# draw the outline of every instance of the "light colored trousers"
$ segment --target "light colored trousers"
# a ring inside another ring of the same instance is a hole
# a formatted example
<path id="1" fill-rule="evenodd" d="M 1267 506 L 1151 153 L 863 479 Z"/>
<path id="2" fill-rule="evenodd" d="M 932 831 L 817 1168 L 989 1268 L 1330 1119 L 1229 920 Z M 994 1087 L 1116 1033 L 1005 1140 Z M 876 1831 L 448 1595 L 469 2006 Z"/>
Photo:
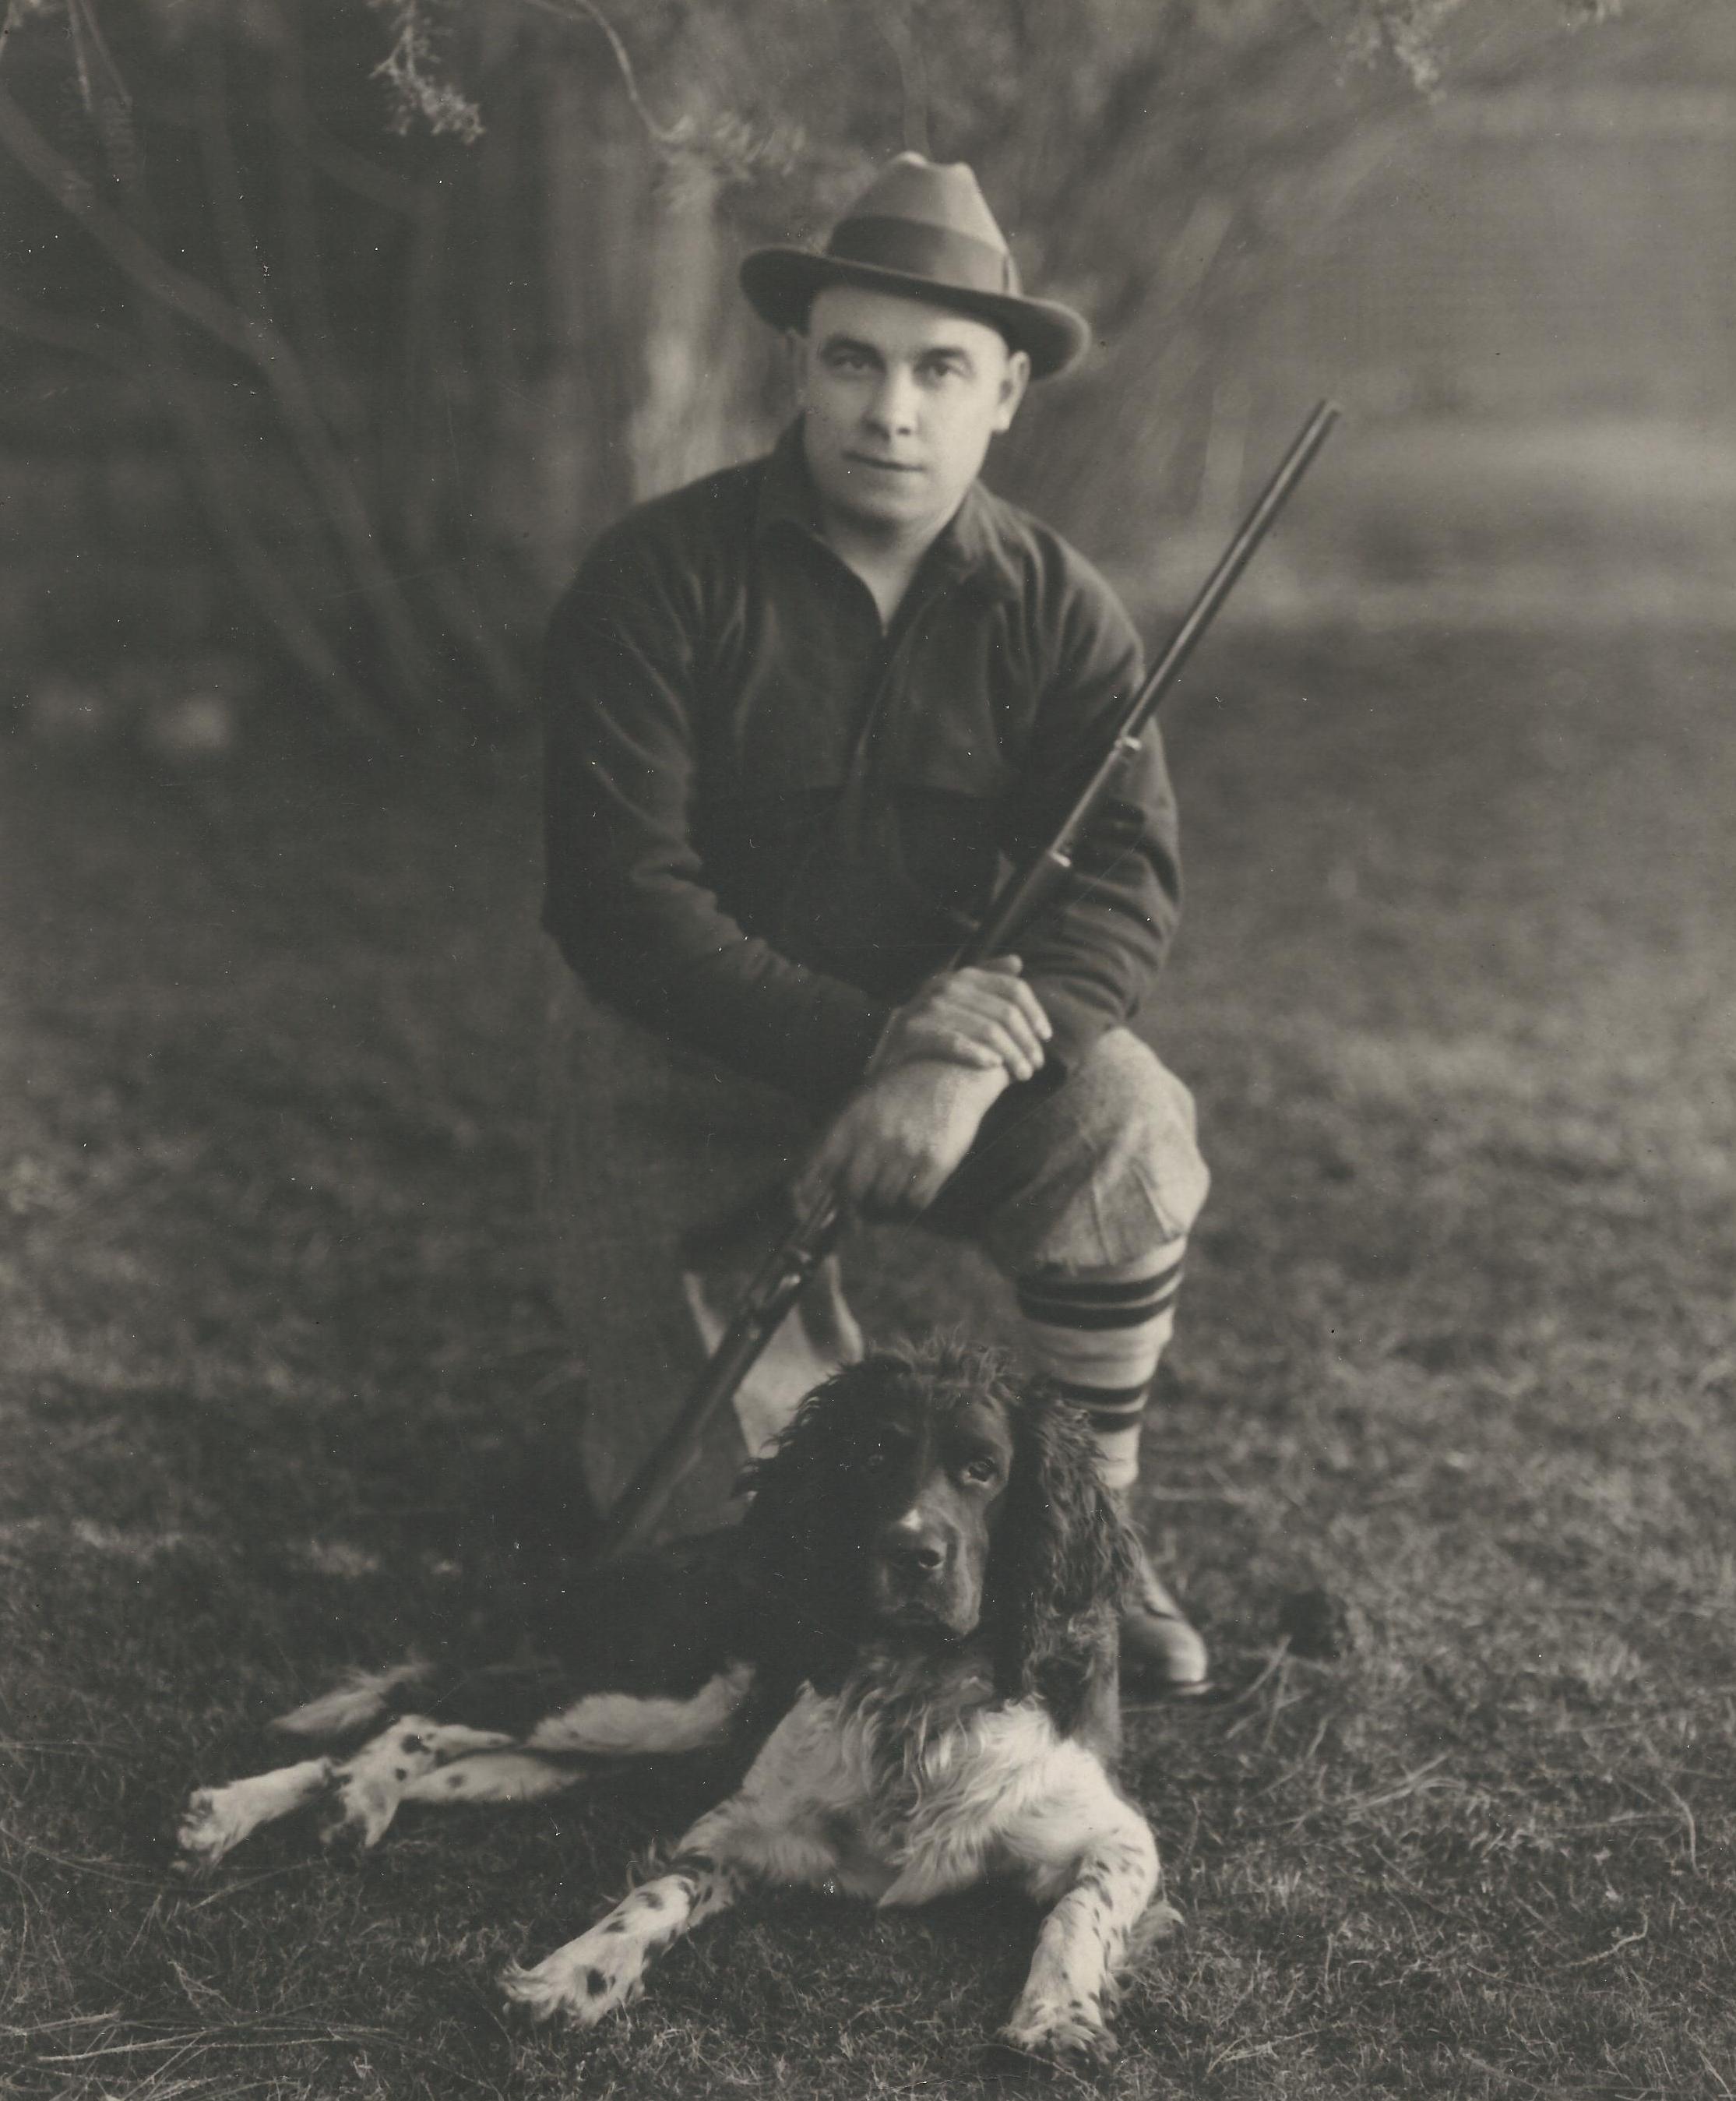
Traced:
<path id="1" fill-rule="evenodd" d="M 581 1453 L 591 1493 L 606 1506 L 630 1480 L 691 1388 L 747 1278 L 789 1222 L 777 1197 L 819 1139 L 824 1123 L 793 1097 L 669 1042 L 592 999 L 558 960 L 552 965 L 543 1075 L 545 1152 L 541 1192 L 558 1304 L 588 1373 Z M 966 1161 L 921 1222 L 923 1227 L 976 1243 L 1005 1276 L 1081 1276 L 1131 1263 L 1185 1236 L 1206 1196 L 1209 1176 L 1195 1142 L 1194 1104 L 1187 1088 L 1129 1030 L 1112 1029 L 1063 1085 L 1014 1087 L 995 1105 Z M 700 1448 L 669 1507 L 665 1532 L 690 1531 L 723 1519 L 740 1466 L 784 1426 L 805 1391 L 863 1346 L 833 1262 L 828 1263 Z"/>

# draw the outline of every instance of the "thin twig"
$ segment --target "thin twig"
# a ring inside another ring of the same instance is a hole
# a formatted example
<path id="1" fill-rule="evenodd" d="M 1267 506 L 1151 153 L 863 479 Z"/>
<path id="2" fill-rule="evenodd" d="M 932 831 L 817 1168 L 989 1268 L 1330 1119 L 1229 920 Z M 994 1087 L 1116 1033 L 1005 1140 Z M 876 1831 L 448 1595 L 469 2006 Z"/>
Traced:
<path id="1" fill-rule="evenodd" d="M 1244 1704 L 1253 1697 L 1272 1676 L 1281 1670 L 1289 1660 L 1290 1637 L 1286 1634 L 1280 1636 L 1266 1665 L 1248 1686 L 1224 1704 L 1227 1707 Z"/>
<path id="2" fill-rule="evenodd" d="M 1331 1724 L 1332 1716 L 1328 1714 L 1323 1716 L 1305 1749 L 1300 1757 L 1271 1781 L 1255 1790 L 1247 1798 L 1250 1801 L 1257 1800 L 1278 1790 L 1305 1770 L 1312 1762 Z"/>
<path id="3" fill-rule="evenodd" d="M 1208 2061 L 1206 2069 L 1208 2077 L 1221 2068 L 1255 2056 L 1268 2055 L 1285 2045 L 1332 2032 L 1344 2024 L 1338 2023 L 1327 2023 L 1282 2036 L 1221 2050 Z"/>
<path id="4" fill-rule="evenodd" d="M 393 2040 L 382 2031 L 277 2031 L 252 2038 L 229 2040 L 196 2032 L 162 2038 L 112 2045 L 86 2051 L 42 2055 L 37 2061 L 42 2064 L 73 2064 L 117 2056 L 136 2055 L 162 2050 L 180 2054 L 192 2050 L 237 2051 L 294 2046 L 298 2043 L 352 2043 L 358 2041 L 383 2045 Z"/>
<path id="5" fill-rule="evenodd" d="M 293 1863 L 252 1876 L 245 1880 L 227 1883 L 181 1908 L 187 1912 L 196 1911 L 278 1879 L 309 1874 L 325 1864 L 320 1860 L 311 1860 Z"/>
<path id="6" fill-rule="evenodd" d="M 1696 1824 L 1691 1809 L 1686 1801 L 1672 1785 L 1660 1777 L 1660 1784 L 1680 1811 L 1686 1828 L 1690 1868 L 1691 1872 L 1698 1873 Z"/>
<path id="7" fill-rule="evenodd" d="M 141 1755 L 137 1749 L 130 1749 L 96 1740 L 0 1740 L 0 1754 L 11 1755 L 82 1753 L 106 1758 Z"/>
<path id="8" fill-rule="evenodd" d="M 26 2026 L 0 2023 L 0 2033 L 25 2040 L 32 2037 L 67 2028 L 118 2024 L 125 2019 L 123 2011 L 118 2008 L 104 2012 L 63 2017 Z"/>
<path id="9" fill-rule="evenodd" d="M 1570 1962 L 1553 1966 L 1556 1974 L 1591 1966 L 1607 1960 L 1627 1947 L 1645 1940 L 1649 1933 L 1649 1919 L 1637 1931 L 1619 1937 L 1607 1948 L 1592 1955 Z"/>
<path id="10" fill-rule="evenodd" d="M 685 144 L 688 135 L 687 125 L 678 122 L 674 126 L 664 126 L 655 117 L 643 98 L 630 55 L 615 27 L 591 0 L 520 0 L 520 4 L 570 23 L 580 16 L 599 30 L 609 43 L 629 102 L 652 143 L 668 152 Z"/>
<path id="11" fill-rule="evenodd" d="M 1289 1830 L 1329 1810 L 1336 1810 L 1346 1818 L 1401 1801 L 1425 1788 L 1428 1776 L 1446 1762 L 1448 1754 L 1443 1753 L 1413 1770 L 1394 1786 L 1378 1793 L 1323 1804 L 1301 1815 L 1283 1828 Z"/>
<path id="12" fill-rule="evenodd" d="M 154 1879 L 124 1873 L 106 1863 L 86 1860 L 61 1854 L 0 1824 L 0 1838 L 26 1852 L 68 1869 L 130 1887 L 154 1890 L 160 1886 Z"/>

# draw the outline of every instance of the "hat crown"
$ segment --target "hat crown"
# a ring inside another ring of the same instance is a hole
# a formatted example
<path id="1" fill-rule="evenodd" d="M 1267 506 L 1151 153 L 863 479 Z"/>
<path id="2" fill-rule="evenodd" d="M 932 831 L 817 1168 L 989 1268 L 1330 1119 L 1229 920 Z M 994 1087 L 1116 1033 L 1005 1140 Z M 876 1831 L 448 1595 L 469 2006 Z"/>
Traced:
<path id="1" fill-rule="evenodd" d="M 825 253 L 833 258 L 898 271 L 957 290 L 996 296 L 1018 295 L 1021 288 L 1016 263 L 970 168 L 964 163 L 936 164 L 910 151 L 895 157 L 835 226 Z"/>
<path id="2" fill-rule="evenodd" d="M 864 218 L 899 219 L 917 222 L 970 237 L 1005 252 L 1009 245 L 989 207 L 972 169 L 966 163 L 936 164 L 917 152 L 907 151 L 895 157 L 850 208 L 841 224 Z"/>
<path id="3" fill-rule="evenodd" d="M 744 290 L 762 318 L 781 330 L 803 330 L 815 294 L 830 286 L 850 285 L 932 303 L 986 322 L 1030 358 L 1034 377 L 1064 371 L 1083 355 L 1089 340 L 1089 324 L 1070 307 L 1024 296 L 1011 250 L 967 164 L 938 164 L 916 152 L 904 152 L 886 166 L 835 225 L 824 252 L 780 247 L 758 249 L 744 258 L 740 273 Z"/>

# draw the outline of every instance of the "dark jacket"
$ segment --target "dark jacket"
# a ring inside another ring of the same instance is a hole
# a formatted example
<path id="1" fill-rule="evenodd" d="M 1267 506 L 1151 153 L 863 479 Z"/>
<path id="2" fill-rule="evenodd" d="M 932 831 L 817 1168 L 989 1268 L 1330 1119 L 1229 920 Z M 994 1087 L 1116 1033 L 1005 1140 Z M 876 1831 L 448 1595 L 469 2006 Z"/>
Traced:
<path id="1" fill-rule="evenodd" d="M 1107 583 L 1058 536 L 977 484 L 925 556 L 889 630 L 865 586 L 821 539 L 797 425 L 767 458 L 720 472 L 635 509 L 597 542 L 552 619 L 546 659 L 546 926 L 572 966 L 599 996 L 669 1035 L 819 1102 L 835 1100 L 859 1078 L 891 1007 L 950 958 L 1005 866 L 1040 847 L 1098 760 L 1141 671 L 1139 639 Z M 1076 859 L 1075 878 L 1019 936 L 1026 974 L 1055 1025 L 1050 1066 L 1064 1073 L 1103 1028 L 1129 1019 L 1155 978 L 1178 911 L 1175 811 L 1156 731 Z"/>

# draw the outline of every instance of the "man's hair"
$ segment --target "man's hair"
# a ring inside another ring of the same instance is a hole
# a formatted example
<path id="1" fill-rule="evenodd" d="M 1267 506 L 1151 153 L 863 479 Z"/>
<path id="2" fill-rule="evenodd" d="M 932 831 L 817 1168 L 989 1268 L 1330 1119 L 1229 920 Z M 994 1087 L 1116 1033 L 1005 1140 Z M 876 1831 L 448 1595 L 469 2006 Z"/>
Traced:
<path id="1" fill-rule="evenodd" d="M 963 303 L 925 296 L 919 293 L 887 290 L 886 295 L 906 299 L 911 303 L 928 307 L 969 320 L 989 329 L 1000 338 L 1009 356 L 1014 354 L 1016 347 L 1004 330 L 992 317 L 974 312 Z M 873 291 L 885 289 L 845 278 L 829 285 L 819 285 L 810 295 L 794 327 L 794 332 L 805 337 L 810 334 L 813 304 L 824 292 L 834 289 L 859 289 Z"/>

